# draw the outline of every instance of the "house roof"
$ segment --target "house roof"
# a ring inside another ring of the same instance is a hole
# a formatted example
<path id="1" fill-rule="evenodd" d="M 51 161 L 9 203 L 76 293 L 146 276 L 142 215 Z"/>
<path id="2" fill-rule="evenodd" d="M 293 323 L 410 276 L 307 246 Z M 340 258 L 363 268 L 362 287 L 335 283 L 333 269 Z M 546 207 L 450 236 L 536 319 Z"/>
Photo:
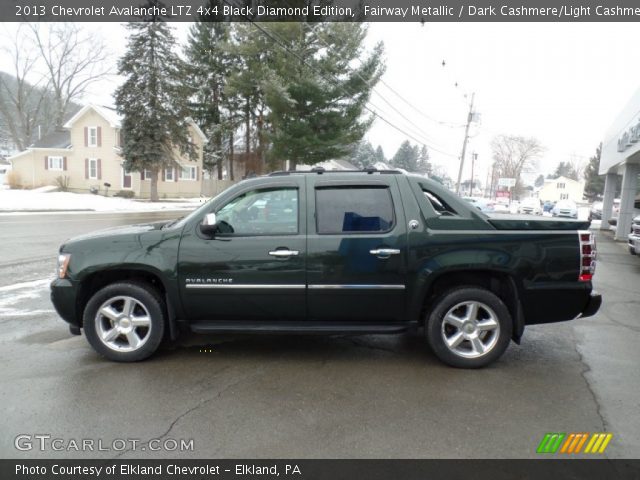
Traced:
<path id="1" fill-rule="evenodd" d="M 60 148 L 62 149 L 71 147 L 70 132 L 67 130 L 56 130 L 37 141 L 28 148 Z"/>
<path id="2" fill-rule="evenodd" d="M 93 110 L 101 116 L 114 128 L 119 128 L 121 123 L 121 118 L 114 109 L 109 107 L 90 104 L 87 104 L 72 116 L 63 126 L 66 130 L 72 128 L 73 124 L 85 114 L 88 110 Z"/>
<path id="3" fill-rule="evenodd" d="M 561 181 L 566 183 L 568 182 L 572 183 L 581 184 L 582 182 L 563 176 L 559 176 L 559 177 L 552 179 L 545 179 L 545 185 L 558 182 Z"/>
<path id="4" fill-rule="evenodd" d="M 73 124 L 85 114 L 89 110 L 93 110 L 105 119 L 111 127 L 120 129 L 122 118 L 114 108 L 110 107 L 91 104 L 87 104 L 74 115 L 64 124 L 64 128 L 68 129 L 72 128 Z M 199 127 L 191 117 L 187 118 L 187 122 L 193 126 L 197 133 L 201 138 L 203 142 L 207 143 L 207 138 Z"/>

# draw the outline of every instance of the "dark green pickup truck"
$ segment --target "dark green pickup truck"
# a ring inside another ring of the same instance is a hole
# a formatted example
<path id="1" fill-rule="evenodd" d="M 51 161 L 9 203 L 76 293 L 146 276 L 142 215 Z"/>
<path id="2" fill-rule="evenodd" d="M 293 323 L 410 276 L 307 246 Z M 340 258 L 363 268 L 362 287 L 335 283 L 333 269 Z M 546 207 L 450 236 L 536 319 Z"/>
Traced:
<path id="1" fill-rule="evenodd" d="M 244 181 L 230 188 L 182 219 L 105 230 L 70 240 L 60 247 L 58 276 L 51 285 L 51 298 L 59 315 L 71 325 L 71 333 L 84 332 L 91 345 L 104 356 L 117 361 L 139 361 L 151 355 L 164 339 L 175 340 L 181 331 L 193 332 L 366 334 L 396 333 L 423 328 L 429 345 L 440 360 L 457 367 L 481 367 L 499 358 L 512 340 L 519 342 L 526 325 L 561 321 L 594 315 L 601 303 L 601 296 L 592 292 L 596 250 L 588 222 L 510 216 L 488 217 L 432 180 L 397 172 L 369 170 L 354 172 L 280 172 Z"/>

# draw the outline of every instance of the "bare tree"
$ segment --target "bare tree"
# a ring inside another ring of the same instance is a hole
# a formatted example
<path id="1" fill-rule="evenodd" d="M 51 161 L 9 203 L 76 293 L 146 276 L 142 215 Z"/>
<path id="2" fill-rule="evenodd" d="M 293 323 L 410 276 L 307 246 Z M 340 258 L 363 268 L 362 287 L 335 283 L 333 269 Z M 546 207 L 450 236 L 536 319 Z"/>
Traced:
<path id="1" fill-rule="evenodd" d="M 109 73 L 112 64 L 108 50 L 101 37 L 95 33 L 84 29 L 73 23 L 35 23 L 30 25 L 33 38 L 39 52 L 39 57 L 46 70 L 46 78 L 54 99 L 54 123 L 56 128 L 60 128 L 71 103 L 82 97 L 90 85 L 99 80 Z"/>
<path id="2" fill-rule="evenodd" d="M 37 67 L 38 57 L 32 41 L 25 33 L 23 25 L 16 30 L 16 36 L 4 43 L 3 50 L 11 60 L 11 74 L 0 74 L 0 122 L 4 130 L 17 149 L 22 150 L 32 143 L 37 127 L 44 118 L 43 111 L 47 104 L 46 85 L 33 80 Z M 44 129 L 48 129 L 49 125 L 44 125 Z"/>
<path id="3" fill-rule="evenodd" d="M 492 140 L 491 145 L 493 153 L 494 164 L 499 177 L 515 178 L 517 183 L 515 189 L 517 193 L 522 189 L 520 177 L 523 172 L 534 171 L 537 165 L 537 159 L 546 150 L 536 138 L 510 135 L 498 135 Z"/>

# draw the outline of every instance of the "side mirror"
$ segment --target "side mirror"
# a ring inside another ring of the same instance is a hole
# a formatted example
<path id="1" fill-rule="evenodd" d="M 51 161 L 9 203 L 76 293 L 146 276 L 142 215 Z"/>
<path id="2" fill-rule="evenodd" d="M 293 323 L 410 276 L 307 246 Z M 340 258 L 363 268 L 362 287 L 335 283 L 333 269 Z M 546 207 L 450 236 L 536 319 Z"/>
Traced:
<path id="1" fill-rule="evenodd" d="M 217 221 L 215 213 L 210 213 L 205 215 L 200 225 L 200 230 L 203 234 L 208 235 L 212 235 L 216 232 L 218 228 Z"/>

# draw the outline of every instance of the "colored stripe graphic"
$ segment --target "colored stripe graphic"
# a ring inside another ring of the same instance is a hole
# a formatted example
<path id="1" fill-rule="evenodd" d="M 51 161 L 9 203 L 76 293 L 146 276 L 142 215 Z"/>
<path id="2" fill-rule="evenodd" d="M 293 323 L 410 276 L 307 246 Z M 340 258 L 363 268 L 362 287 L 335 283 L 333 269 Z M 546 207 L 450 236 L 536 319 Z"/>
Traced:
<path id="1" fill-rule="evenodd" d="M 562 453 L 563 454 L 576 454 L 583 453 L 600 454 L 604 453 L 613 436 L 611 433 L 605 433 L 601 432 L 595 433 L 562 433 L 554 432 L 545 434 L 537 449 L 537 453 L 546 454 Z"/>
<path id="2" fill-rule="evenodd" d="M 612 433 L 594 433 L 589 441 L 585 450 L 585 453 L 604 453 L 604 452 L 612 438 Z"/>
<path id="3" fill-rule="evenodd" d="M 556 453 L 561 444 L 562 440 L 566 437 L 566 433 L 547 433 L 539 445 L 537 449 L 537 453 Z"/>
<path id="4" fill-rule="evenodd" d="M 576 454 L 580 452 L 589 435 L 588 433 L 572 433 L 569 434 L 560 451 L 560 453 Z"/>

